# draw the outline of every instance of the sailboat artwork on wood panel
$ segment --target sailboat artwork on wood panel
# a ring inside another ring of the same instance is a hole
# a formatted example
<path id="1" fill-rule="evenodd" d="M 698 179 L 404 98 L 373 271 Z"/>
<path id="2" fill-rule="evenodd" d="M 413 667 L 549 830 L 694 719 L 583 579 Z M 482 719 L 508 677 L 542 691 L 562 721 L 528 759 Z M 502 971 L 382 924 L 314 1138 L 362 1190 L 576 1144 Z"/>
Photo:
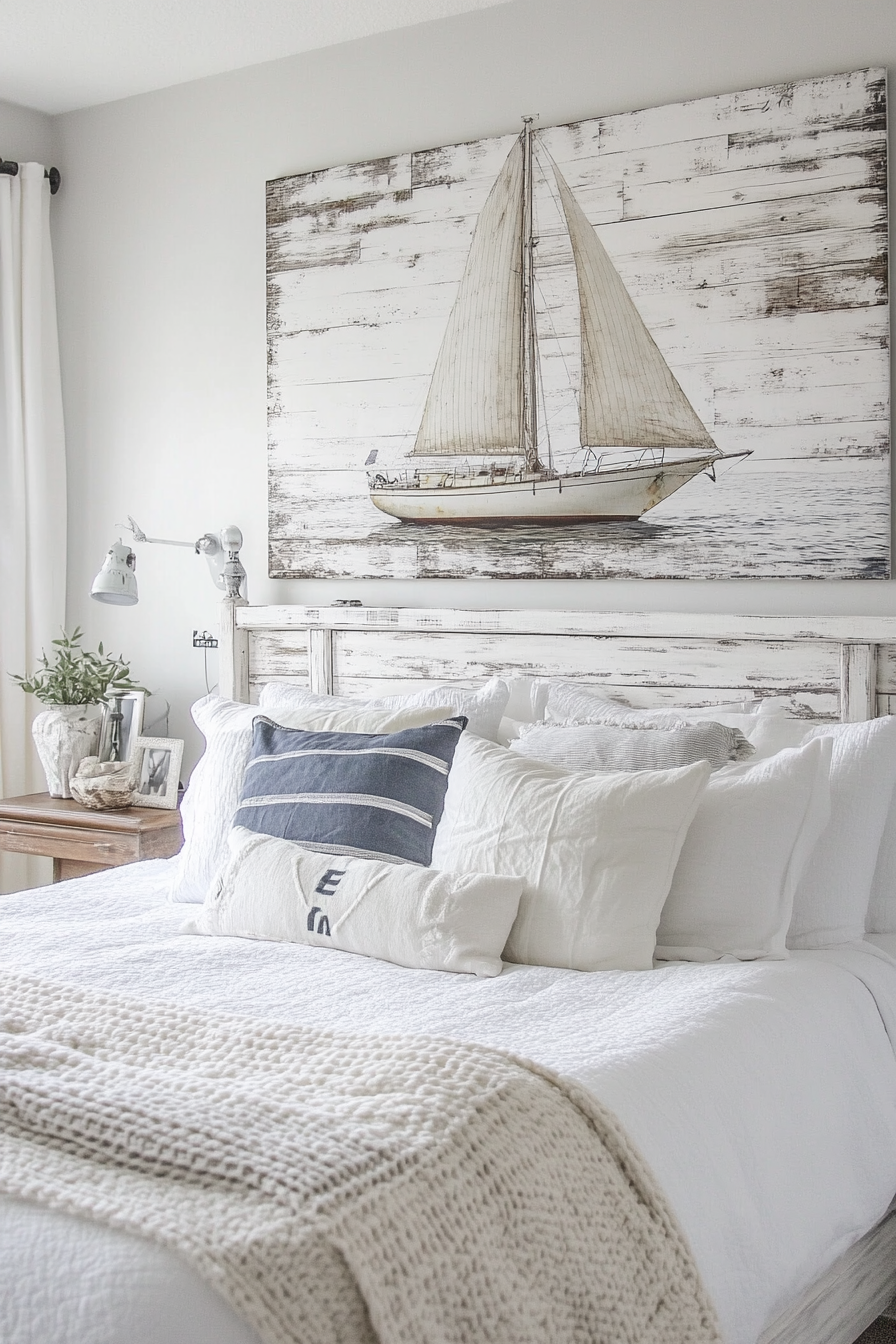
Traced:
<path id="1" fill-rule="evenodd" d="M 572 250 L 577 286 L 581 347 L 579 405 L 581 459 L 577 470 L 556 471 L 551 458 L 549 435 L 539 416 L 539 361 L 535 298 L 534 154 L 537 134 L 529 117 L 509 154 L 477 219 L 464 274 L 443 337 L 411 457 L 456 460 L 453 466 L 431 465 L 396 472 L 376 468 L 376 449 L 368 456 L 370 499 L 379 510 L 408 523 L 465 525 L 558 524 L 636 520 L 703 472 L 714 478 L 715 463 L 749 454 L 721 452 L 668 366 L 585 213 L 552 158 L 549 165 Z M 516 459 L 513 463 L 470 462 L 470 458 Z"/>

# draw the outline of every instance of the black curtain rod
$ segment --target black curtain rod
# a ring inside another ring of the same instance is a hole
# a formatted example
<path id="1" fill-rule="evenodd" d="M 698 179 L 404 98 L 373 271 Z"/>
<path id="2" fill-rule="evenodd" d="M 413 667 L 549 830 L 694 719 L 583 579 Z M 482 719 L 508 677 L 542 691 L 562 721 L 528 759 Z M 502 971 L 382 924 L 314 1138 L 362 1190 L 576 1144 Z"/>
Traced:
<path id="1" fill-rule="evenodd" d="M 44 170 L 44 177 L 49 180 L 51 195 L 55 195 L 58 191 L 61 184 L 61 174 L 57 168 L 52 167 Z M 17 162 L 4 160 L 0 156 L 0 174 L 14 176 L 18 174 L 19 166 Z"/>

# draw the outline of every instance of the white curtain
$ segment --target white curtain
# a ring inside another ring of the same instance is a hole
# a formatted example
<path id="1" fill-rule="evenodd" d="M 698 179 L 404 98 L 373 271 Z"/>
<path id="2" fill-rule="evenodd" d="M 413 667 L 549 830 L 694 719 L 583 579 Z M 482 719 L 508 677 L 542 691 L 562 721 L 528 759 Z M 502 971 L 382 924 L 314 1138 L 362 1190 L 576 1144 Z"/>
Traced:
<path id="1" fill-rule="evenodd" d="M 24 694 L 8 674 L 34 671 L 39 654 L 58 635 L 65 618 L 66 517 L 65 452 L 54 281 L 49 222 L 50 198 L 42 164 L 26 163 L 14 177 L 0 175 L 0 795 L 7 797 L 42 791 L 47 788 L 29 735 L 32 716 L 43 707 Z M 0 852 L 0 892 L 19 889 L 46 877 L 47 863 Z"/>

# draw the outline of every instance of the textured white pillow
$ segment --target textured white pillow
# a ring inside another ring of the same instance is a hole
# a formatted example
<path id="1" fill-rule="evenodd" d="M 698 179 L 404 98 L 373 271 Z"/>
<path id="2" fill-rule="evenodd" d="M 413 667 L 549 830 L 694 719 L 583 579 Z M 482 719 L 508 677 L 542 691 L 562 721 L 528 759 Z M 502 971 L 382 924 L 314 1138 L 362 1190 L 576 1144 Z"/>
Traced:
<path id="1" fill-rule="evenodd" d="M 712 961 L 728 955 L 743 960 L 786 957 L 786 937 L 791 918 L 795 890 L 830 815 L 830 768 L 832 744 L 828 737 L 763 760 L 727 766 L 711 777 L 685 840 L 658 926 L 656 959 Z"/>
<path id="2" fill-rule="evenodd" d="M 534 717 L 557 723 L 573 720 L 592 720 L 618 724 L 633 723 L 637 726 L 655 724 L 670 728 L 710 720 L 747 733 L 756 722 L 756 716 L 782 712 L 783 702 L 779 699 L 753 699 L 737 702 L 697 707 L 673 706 L 663 709 L 632 709 L 611 698 L 597 688 L 558 680 L 533 682 L 532 703 L 542 711 Z"/>
<path id="3" fill-rule="evenodd" d="M 227 853 L 227 835 L 237 806 L 252 742 L 252 725 L 260 708 L 211 695 L 195 703 L 190 712 L 206 739 L 206 750 L 192 774 L 180 808 L 185 836 L 170 894 L 174 902 L 202 902 L 214 873 Z M 325 709 L 267 711 L 267 716 L 284 726 L 312 731 L 357 732 L 390 732 L 438 721 L 451 711 L 427 706 L 395 711 L 338 708 L 328 702 Z"/>
<path id="4" fill-rule="evenodd" d="M 677 770 L 616 774 L 573 774 L 553 765 L 520 758 L 504 748 L 464 734 L 456 750 L 443 812 L 433 848 L 433 866 L 460 872 L 516 873 L 524 879 L 523 897 L 505 952 L 506 960 L 584 970 L 651 968 L 659 917 L 686 832 L 710 775 L 705 761 Z"/>
<path id="5" fill-rule="evenodd" d="M 401 695 L 370 699 L 334 696 L 322 696 L 291 684 L 271 682 L 262 687 L 258 706 L 267 713 L 283 710 L 320 710 L 329 706 L 349 710 L 398 709 L 420 707 L 438 707 L 443 713 L 462 714 L 468 719 L 468 732 L 492 741 L 497 741 L 500 722 L 505 712 L 510 693 L 509 683 L 500 678 L 493 678 L 479 688 L 447 686 Z"/>
<path id="6" fill-rule="evenodd" d="M 867 721 L 809 727 L 797 720 L 772 717 L 760 723 L 750 735 L 759 756 L 769 756 L 784 746 L 794 745 L 794 738 L 804 742 L 818 736 L 831 736 L 833 743 L 831 770 L 831 818 L 796 891 L 791 926 L 787 941 L 788 948 L 813 950 L 863 938 L 881 845 L 896 781 L 896 716 L 887 716 Z"/>
<path id="7" fill-rule="evenodd" d="M 310 944 L 375 957 L 411 968 L 445 970 L 495 977 L 502 969 L 501 953 L 518 908 L 522 886 L 520 878 L 480 874 L 458 874 L 401 864 L 307 851 L 291 841 L 263 836 L 236 826 L 229 835 L 231 857 L 212 880 L 195 932 Z"/>
<path id="8" fill-rule="evenodd" d="M 508 744 L 513 752 L 522 756 L 560 765 L 569 770 L 610 772 L 676 768 L 705 759 L 715 771 L 736 760 L 743 760 L 754 755 L 754 748 L 742 732 L 713 721 L 684 724 L 671 728 L 657 722 L 636 726 L 633 721 L 609 721 L 527 724 Z"/>

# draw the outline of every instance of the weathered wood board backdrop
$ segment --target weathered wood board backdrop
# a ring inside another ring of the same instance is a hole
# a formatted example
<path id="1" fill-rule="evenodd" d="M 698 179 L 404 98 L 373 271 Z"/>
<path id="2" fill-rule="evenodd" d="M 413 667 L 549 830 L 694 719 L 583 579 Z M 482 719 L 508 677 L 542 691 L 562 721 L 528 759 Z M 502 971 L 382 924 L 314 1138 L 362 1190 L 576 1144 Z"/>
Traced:
<path id="1" fill-rule="evenodd" d="M 636 523 L 485 529 L 399 523 L 376 510 L 369 498 L 365 464 L 374 449 L 380 466 L 407 467 L 440 344 L 464 268 L 477 216 L 515 139 L 506 136 L 289 177 L 268 183 L 268 273 L 270 574 L 275 577 L 697 577 L 883 578 L 889 576 L 889 329 L 887 300 L 886 99 L 884 71 L 872 69 L 544 129 L 540 136 L 597 232 L 664 356 L 714 439 L 725 453 L 749 447 L 752 457 L 719 468 L 717 484 L 702 474 Z M 578 451 L 576 393 L 579 362 L 575 271 L 555 200 L 536 191 L 537 307 L 544 411 L 557 466 L 572 465 Z"/>

